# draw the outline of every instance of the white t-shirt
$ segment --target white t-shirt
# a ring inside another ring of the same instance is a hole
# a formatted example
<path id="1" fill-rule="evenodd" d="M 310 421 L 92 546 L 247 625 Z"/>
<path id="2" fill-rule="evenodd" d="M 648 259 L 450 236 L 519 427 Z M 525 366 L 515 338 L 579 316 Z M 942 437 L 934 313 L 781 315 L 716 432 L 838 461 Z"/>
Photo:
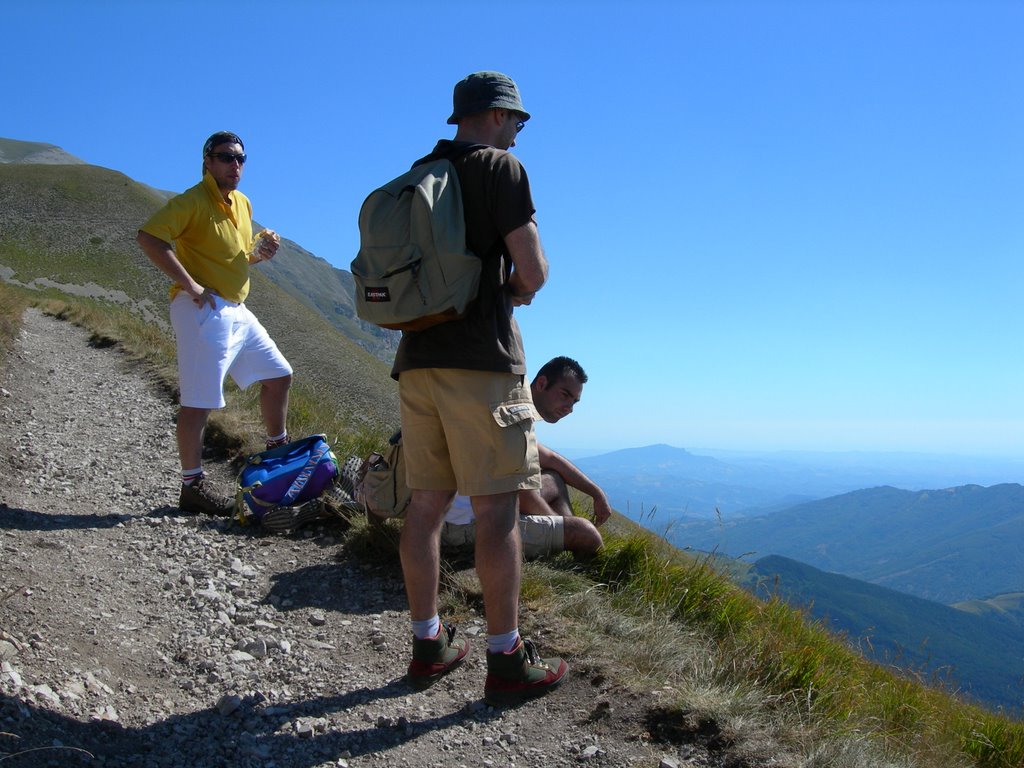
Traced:
<path id="1" fill-rule="evenodd" d="M 456 495 L 445 517 L 444 522 L 459 525 L 465 525 L 474 522 L 474 514 L 471 504 L 470 497 L 462 495 Z"/>

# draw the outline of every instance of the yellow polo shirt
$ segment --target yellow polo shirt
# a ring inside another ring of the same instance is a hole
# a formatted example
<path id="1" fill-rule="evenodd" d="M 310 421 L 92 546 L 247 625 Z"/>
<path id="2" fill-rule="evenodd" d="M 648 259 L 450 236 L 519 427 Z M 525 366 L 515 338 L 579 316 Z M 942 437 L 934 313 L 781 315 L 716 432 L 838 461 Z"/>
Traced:
<path id="1" fill-rule="evenodd" d="M 230 192 L 231 206 L 226 203 L 213 177 L 207 172 L 200 183 L 171 199 L 142 226 L 141 230 L 168 243 L 174 243 L 177 258 L 192 278 L 201 285 L 230 301 L 240 303 L 244 301 L 249 291 L 249 268 L 247 254 L 253 244 L 251 203 L 245 195 L 236 190 Z M 175 283 L 169 291 L 172 299 L 181 288 Z"/>

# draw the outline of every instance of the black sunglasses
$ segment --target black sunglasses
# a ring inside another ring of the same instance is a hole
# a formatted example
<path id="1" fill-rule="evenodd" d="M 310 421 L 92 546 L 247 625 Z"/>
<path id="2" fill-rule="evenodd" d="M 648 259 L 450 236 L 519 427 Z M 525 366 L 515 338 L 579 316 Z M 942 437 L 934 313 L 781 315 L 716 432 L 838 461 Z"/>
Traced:
<path id="1" fill-rule="evenodd" d="M 517 134 L 521 132 L 525 126 L 525 120 L 519 120 L 520 113 L 510 109 L 505 110 L 507 116 L 513 117 L 516 121 L 515 125 Z"/>
<path id="2" fill-rule="evenodd" d="M 212 157 L 225 163 L 232 163 L 236 161 L 240 164 L 244 165 L 247 159 L 247 155 L 243 153 L 239 154 L 224 152 L 209 152 L 208 156 Z"/>

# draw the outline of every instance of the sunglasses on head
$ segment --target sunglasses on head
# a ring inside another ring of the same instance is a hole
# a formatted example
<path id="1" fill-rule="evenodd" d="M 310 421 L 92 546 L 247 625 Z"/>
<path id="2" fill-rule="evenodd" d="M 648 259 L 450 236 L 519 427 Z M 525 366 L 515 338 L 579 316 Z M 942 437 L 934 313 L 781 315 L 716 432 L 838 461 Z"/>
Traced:
<path id="1" fill-rule="evenodd" d="M 237 161 L 240 164 L 245 164 L 248 156 L 244 153 L 239 154 L 224 152 L 209 152 L 207 155 L 225 163 L 233 163 Z"/>

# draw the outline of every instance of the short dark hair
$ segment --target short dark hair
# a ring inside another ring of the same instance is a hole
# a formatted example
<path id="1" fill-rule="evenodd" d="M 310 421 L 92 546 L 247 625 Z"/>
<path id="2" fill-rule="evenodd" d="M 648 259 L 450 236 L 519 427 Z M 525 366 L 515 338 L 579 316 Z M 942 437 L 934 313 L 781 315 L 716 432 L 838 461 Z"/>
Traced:
<path id="1" fill-rule="evenodd" d="M 587 375 L 580 364 L 574 359 L 564 356 L 558 356 L 547 362 L 536 374 L 534 381 L 543 375 L 547 380 L 549 386 L 567 376 L 575 376 L 581 384 L 587 383 L 588 379 Z"/>

